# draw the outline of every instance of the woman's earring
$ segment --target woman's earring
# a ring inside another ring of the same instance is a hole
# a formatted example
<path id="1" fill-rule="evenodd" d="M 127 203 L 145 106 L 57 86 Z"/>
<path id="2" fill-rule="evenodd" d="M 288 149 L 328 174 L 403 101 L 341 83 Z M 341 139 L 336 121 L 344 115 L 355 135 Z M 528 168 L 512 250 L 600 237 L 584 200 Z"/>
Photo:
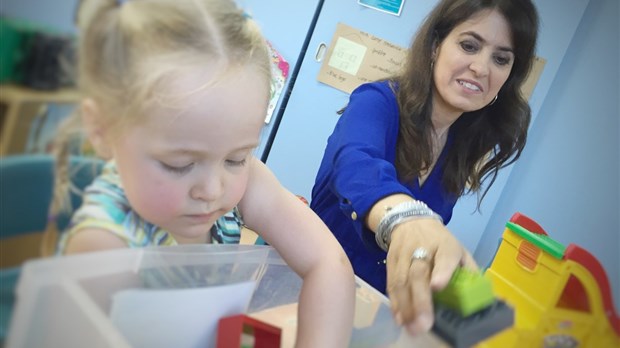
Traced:
<path id="1" fill-rule="evenodd" d="M 497 100 L 498 99 L 498 95 L 497 94 L 494 98 L 488 105 L 489 106 L 493 105 Z"/>

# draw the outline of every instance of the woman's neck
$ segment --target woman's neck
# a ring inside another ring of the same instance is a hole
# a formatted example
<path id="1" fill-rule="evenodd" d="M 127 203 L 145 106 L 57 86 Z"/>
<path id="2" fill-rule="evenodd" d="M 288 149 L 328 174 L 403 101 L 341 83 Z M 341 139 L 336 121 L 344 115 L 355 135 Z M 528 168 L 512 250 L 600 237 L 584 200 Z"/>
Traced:
<path id="1" fill-rule="evenodd" d="M 432 110 L 431 119 L 435 133 L 438 137 L 442 137 L 443 135 L 458 118 L 462 115 L 462 111 L 449 106 L 444 102 L 438 94 L 434 90 L 433 95 Z"/>
<path id="2" fill-rule="evenodd" d="M 442 137 L 446 133 L 450 127 L 463 113 L 443 113 L 439 110 L 434 109 L 431 118 L 434 130 L 434 134 L 438 137 Z"/>
<path id="3" fill-rule="evenodd" d="M 458 117 L 451 119 L 447 118 L 435 117 L 435 111 L 432 116 L 433 129 L 431 135 L 431 162 L 426 170 L 423 170 L 420 174 L 418 179 L 419 185 L 423 185 L 425 181 L 435 165 L 447 141 L 448 131 L 452 124 Z"/>

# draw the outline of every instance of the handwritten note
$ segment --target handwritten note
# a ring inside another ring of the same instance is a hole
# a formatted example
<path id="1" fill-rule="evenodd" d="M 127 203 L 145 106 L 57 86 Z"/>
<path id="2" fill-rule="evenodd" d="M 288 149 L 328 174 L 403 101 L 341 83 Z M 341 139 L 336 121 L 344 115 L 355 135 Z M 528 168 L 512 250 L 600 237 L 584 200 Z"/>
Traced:
<path id="1" fill-rule="evenodd" d="M 377 80 L 394 75 L 402 68 L 406 55 L 406 49 L 383 39 L 343 24 L 339 22 L 318 75 L 317 80 L 347 93 L 351 93 L 354 89 L 363 83 Z"/>
<path id="2" fill-rule="evenodd" d="M 334 48 L 330 59 L 328 63 L 329 66 L 340 70 L 352 75 L 356 75 L 361 65 L 361 63 L 367 50 L 365 46 L 344 38 L 343 37 L 339 37 Z"/>

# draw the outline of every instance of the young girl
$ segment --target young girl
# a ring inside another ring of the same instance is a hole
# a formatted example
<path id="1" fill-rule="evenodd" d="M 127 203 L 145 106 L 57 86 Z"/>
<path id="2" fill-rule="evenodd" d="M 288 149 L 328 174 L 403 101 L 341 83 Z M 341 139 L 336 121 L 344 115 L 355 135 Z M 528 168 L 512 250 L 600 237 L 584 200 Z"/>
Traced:
<path id="1" fill-rule="evenodd" d="M 108 160 L 103 172 L 85 192 L 83 205 L 73 217 L 70 228 L 61 238 L 60 251 L 65 254 L 116 248 L 197 243 L 238 243 L 242 222 L 263 237 L 304 280 L 299 300 L 297 347 L 346 347 L 351 333 L 354 302 L 354 279 L 350 264 L 338 243 L 324 224 L 306 205 L 280 185 L 274 176 L 252 153 L 258 144 L 270 93 L 270 65 L 266 44 L 256 26 L 230 0 L 84 0 L 80 6 L 77 20 L 81 30 L 79 53 L 79 83 L 84 93 L 80 114 L 86 134 L 97 154 Z M 59 156 L 57 178 L 66 182 L 66 160 Z M 58 182 L 55 211 L 62 207 L 64 182 Z"/>

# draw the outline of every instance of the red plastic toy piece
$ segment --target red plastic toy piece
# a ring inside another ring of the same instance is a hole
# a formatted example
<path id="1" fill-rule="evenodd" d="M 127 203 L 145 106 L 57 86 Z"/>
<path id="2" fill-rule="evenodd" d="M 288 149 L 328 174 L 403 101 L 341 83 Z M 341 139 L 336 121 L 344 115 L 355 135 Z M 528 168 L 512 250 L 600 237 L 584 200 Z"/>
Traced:
<path id="1" fill-rule="evenodd" d="M 244 344 L 242 347 L 242 335 L 244 334 L 253 336 L 253 344 L 248 347 L 257 348 L 279 348 L 281 339 L 281 329 L 256 319 L 250 317 L 242 314 L 221 318 L 218 324 L 217 339 L 217 348 L 229 348 L 246 347 Z"/>
<path id="2" fill-rule="evenodd" d="M 526 229 L 531 232 L 538 234 L 544 235 L 548 235 L 544 229 L 536 222 L 532 219 L 525 215 L 518 212 L 514 213 L 509 221 L 514 223 Z"/>
<path id="3" fill-rule="evenodd" d="M 569 244 L 566 250 L 564 258 L 568 260 L 572 260 L 582 265 L 589 270 L 596 281 L 601 292 L 605 313 L 610 324 L 618 336 L 620 336 L 620 318 L 616 312 L 614 307 L 610 284 L 603 267 L 595 256 L 594 256 L 586 250 L 574 244 Z"/>

